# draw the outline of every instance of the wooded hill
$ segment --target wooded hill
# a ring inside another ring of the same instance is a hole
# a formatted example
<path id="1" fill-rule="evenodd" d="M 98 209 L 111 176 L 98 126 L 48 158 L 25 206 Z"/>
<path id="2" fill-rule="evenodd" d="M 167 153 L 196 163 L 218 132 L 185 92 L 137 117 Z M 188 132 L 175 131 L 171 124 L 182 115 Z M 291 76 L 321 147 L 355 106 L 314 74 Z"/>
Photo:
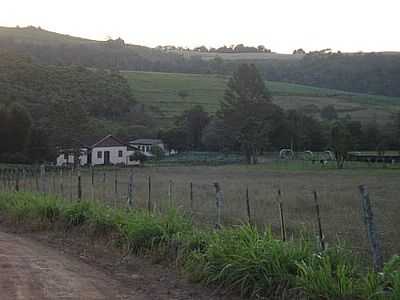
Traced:
<path id="1" fill-rule="evenodd" d="M 18 56 L 13 53 L 0 51 L 0 112 L 9 115 L 5 123 L 3 122 L 0 129 L 10 129 L 12 124 L 20 122 L 12 116 L 22 116 L 26 119 L 30 119 L 29 128 L 25 128 L 28 144 L 23 147 L 19 145 L 20 150 L 26 146 L 24 153 L 37 151 L 37 154 L 29 154 L 29 157 L 48 157 L 48 153 L 41 153 L 41 151 L 54 151 L 57 146 L 78 144 L 88 138 L 101 137 L 110 133 L 123 137 L 133 132 L 139 135 L 153 126 L 150 118 L 143 112 L 138 112 L 136 107 L 137 103 L 125 78 L 114 71 L 92 70 L 79 66 L 58 66 L 33 63 L 30 58 Z M 22 152 L 15 160 L 24 161 Z M 0 132 L 1 137 L 11 135 L 7 132 Z M 13 161 L 14 158 L 7 156 L 2 160 Z"/>
<path id="2" fill-rule="evenodd" d="M 354 92 L 392 96 L 400 96 L 400 54 L 395 52 L 381 53 L 335 53 L 316 51 L 305 55 L 300 59 L 284 59 L 276 53 L 277 59 L 273 58 L 274 54 L 269 54 L 267 59 L 256 59 L 244 56 L 235 60 L 223 60 L 220 56 L 216 56 L 212 59 L 203 59 L 200 55 L 186 56 L 171 52 L 167 52 L 152 48 L 126 44 L 122 39 L 110 40 L 105 42 L 89 40 L 56 33 L 33 27 L 19 28 L 12 28 L 0 27 L 0 48 L 16 51 L 20 54 L 31 56 L 34 62 L 45 64 L 80 65 L 90 67 L 108 69 L 165 72 L 210 74 L 219 74 L 230 75 L 241 62 L 254 62 L 266 80 L 281 81 Z"/>
<path id="3" fill-rule="evenodd" d="M 77 101 L 83 106 L 84 110 L 94 117 L 112 120 L 120 119 L 129 109 L 136 102 L 125 79 L 116 73 L 105 71 L 92 71 L 82 67 L 76 66 L 64 66 L 42 65 L 31 62 L 30 58 L 18 56 L 7 52 L 0 52 L 0 86 L 1 92 L 0 99 L 0 103 L 7 104 L 17 101 L 27 107 L 35 120 L 40 120 L 49 115 L 49 107 L 52 102 L 61 101 L 67 99 Z"/>

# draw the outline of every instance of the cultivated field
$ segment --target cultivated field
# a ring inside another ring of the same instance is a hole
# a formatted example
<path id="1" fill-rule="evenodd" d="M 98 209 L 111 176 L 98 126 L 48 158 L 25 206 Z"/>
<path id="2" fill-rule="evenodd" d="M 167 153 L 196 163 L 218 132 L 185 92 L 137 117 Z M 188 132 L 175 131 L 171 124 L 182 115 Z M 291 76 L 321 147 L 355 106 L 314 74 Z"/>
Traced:
<path id="1" fill-rule="evenodd" d="M 127 79 L 138 102 L 143 103 L 146 109 L 155 112 L 155 116 L 167 123 L 175 116 L 190 108 L 194 105 L 201 104 L 209 113 L 215 113 L 218 109 L 224 94 L 228 78 L 220 75 L 207 75 L 164 73 L 127 71 L 123 73 Z M 318 110 L 327 105 L 334 104 L 340 116 L 351 115 L 354 120 L 386 122 L 389 120 L 391 113 L 398 109 L 400 98 L 351 93 L 336 90 L 279 82 L 267 82 L 266 85 L 271 92 L 275 103 L 286 109 L 308 109 L 313 106 L 315 116 L 319 116 Z M 179 96 L 179 91 L 185 91 L 188 95 L 183 98 Z"/>
<path id="2" fill-rule="evenodd" d="M 368 248 L 365 230 L 361 215 L 358 185 L 366 184 L 369 189 L 378 228 L 386 256 L 400 252 L 400 239 L 396 231 L 400 225 L 398 196 L 400 191 L 399 180 L 399 170 L 397 166 L 388 166 L 384 168 L 381 164 L 370 167 L 360 164 L 354 164 L 351 169 L 337 170 L 332 166 L 323 167 L 305 162 L 271 163 L 249 167 L 244 165 L 211 167 L 203 166 L 186 167 L 182 166 L 156 167 L 147 167 L 132 169 L 123 169 L 95 168 L 93 186 L 90 169 L 82 169 L 82 198 L 91 201 L 103 201 L 112 206 L 127 207 L 129 175 L 133 172 L 133 208 L 148 208 L 149 194 L 149 176 L 151 180 L 150 202 L 153 210 L 163 212 L 170 206 L 177 207 L 194 218 L 195 223 L 213 225 L 216 220 L 216 212 L 214 182 L 220 182 L 224 195 L 224 202 L 222 212 L 222 222 L 227 225 L 247 222 L 246 190 L 248 186 L 252 221 L 261 227 L 270 226 L 279 234 L 280 220 L 277 199 L 278 188 L 282 191 L 283 210 L 289 233 L 296 235 L 303 230 L 316 234 L 316 217 L 312 191 L 317 190 L 321 208 L 322 226 L 328 243 L 334 243 L 338 240 L 345 241 L 357 253 L 366 255 Z M 32 190 L 59 195 L 72 201 L 77 199 L 78 183 L 77 171 L 66 170 L 49 171 L 45 177 L 33 176 L 29 170 L 19 176 L 19 190 Z M 2 190 L 14 190 L 16 185 L 15 175 L 2 172 L 0 186 Z M 192 182 L 192 197 L 189 189 Z"/>

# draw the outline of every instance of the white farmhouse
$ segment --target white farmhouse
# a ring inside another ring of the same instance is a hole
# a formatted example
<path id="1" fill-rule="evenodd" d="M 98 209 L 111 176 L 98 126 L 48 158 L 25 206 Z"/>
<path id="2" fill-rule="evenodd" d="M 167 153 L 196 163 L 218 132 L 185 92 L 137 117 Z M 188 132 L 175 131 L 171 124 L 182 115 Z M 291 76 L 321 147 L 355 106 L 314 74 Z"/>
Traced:
<path id="1" fill-rule="evenodd" d="M 147 156 L 149 157 L 153 156 L 152 152 L 153 148 L 157 146 L 158 147 L 163 151 L 165 152 L 165 146 L 162 140 L 158 139 L 137 139 L 132 141 L 131 142 L 130 140 L 129 145 L 135 148 L 136 148 Z"/>
<path id="2" fill-rule="evenodd" d="M 137 165 L 140 163 L 133 159 L 133 155 L 138 149 L 121 141 L 117 138 L 111 135 L 108 135 L 89 147 L 82 147 L 79 159 L 81 165 L 90 165 L 94 166 L 99 165 L 115 165 L 119 164 L 124 165 Z M 74 163 L 74 153 L 70 150 L 62 150 L 57 158 L 57 165 L 60 166 Z"/>

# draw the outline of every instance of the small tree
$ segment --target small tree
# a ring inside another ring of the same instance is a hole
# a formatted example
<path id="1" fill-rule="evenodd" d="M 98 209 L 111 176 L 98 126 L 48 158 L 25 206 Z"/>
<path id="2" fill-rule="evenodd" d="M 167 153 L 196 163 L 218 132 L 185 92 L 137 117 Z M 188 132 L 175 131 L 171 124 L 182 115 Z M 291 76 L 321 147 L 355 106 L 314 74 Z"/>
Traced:
<path id="1" fill-rule="evenodd" d="M 349 131 L 342 123 L 336 122 L 331 130 L 331 143 L 335 154 L 337 166 L 339 169 L 343 169 L 344 164 L 348 157 L 348 153 L 351 149 L 352 145 L 351 135 Z"/>
<path id="2" fill-rule="evenodd" d="M 144 162 L 147 158 L 147 157 L 143 152 L 139 151 L 135 151 L 130 157 L 133 159 L 131 160 L 138 161 L 142 164 L 144 163 Z"/>
<path id="3" fill-rule="evenodd" d="M 202 147 L 202 140 L 203 131 L 209 122 L 210 118 L 207 112 L 206 113 L 201 105 L 197 105 L 192 108 L 183 112 L 177 119 L 175 123 L 176 127 L 185 132 L 186 142 L 186 148 L 192 150 L 200 150 Z"/>
<path id="4" fill-rule="evenodd" d="M 156 161 L 160 161 L 165 155 L 164 150 L 160 147 L 156 145 L 154 145 L 153 147 L 152 145 L 151 153 L 152 153 L 154 158 Z"/>
<path id="5" fill-rule="evenodd" d="M 185 100 L 189 95 L 189 93 L 188 92 L 184 90 L 181 90 L 178 92 L 178 96 L 183 100 Z"/>
<path id="6" fill-rule="evenodd" d="M 324 107 L 323 107 L 320 113 L 321 118 L 329 121 L 336 120 L 338 117 L 337 111 L 333 105 L 328 105 Z"/>

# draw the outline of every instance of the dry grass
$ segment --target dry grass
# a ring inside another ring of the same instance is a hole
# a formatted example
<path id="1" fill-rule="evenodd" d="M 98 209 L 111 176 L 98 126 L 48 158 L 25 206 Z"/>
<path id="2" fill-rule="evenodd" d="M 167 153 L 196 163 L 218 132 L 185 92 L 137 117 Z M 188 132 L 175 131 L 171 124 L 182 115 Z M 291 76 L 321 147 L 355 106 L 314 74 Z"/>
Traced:
<path id="1" fill-rule="evenodd" d="M 366 184 L 369 188 L 378 227 L 386 256 L 400 252 L 400 240 L 397 231 L 400 221 L 398 214 L 400 207 L 398 196 L 400 191 L 398 169 L 363 168 L 342 170 L 322 169 L 318 166 L 299 168 L 282 167 L 277 169 L 272 163 L 256 166 L 231 166 L 209 167 L 204 166 L 192 167 L 179 166 L 173 167 L 148 167 L 133 169 L 135 190 L 134 195 L 134 207 L 147 207 L 148 191 L 148 177 L 151 176 L 152 186 L 151 200 L 157 210 L 164 211 L 167 207 L 172 205 L 192 214 L 197 222 L 203 224 L 214 224 L 216 217 L 215 198 L 213 182 L 219 181 L 224 193 L 223 219 L 225 224 L 247 222 L 245 195 L 246 186 L 249 186 L 252 217 L 258 226 L 270 225 L 274 231 L 279 232 L 279 218 L 276 200 L 277 190 L 281 188 L 285 216 L 289 232 L 293 234 L 307 228 L 315 233 L 316 218 L 312 195 L 314 189 L 318 192 L 321 208 L 322 224 L 326 238 L 329 243 L 334 243 L 339 239 L 348 243 L 356 252 L 363 253 L 368 251 L 365 232 L 362 221 L 360 207 L 359 184 Z M 92 189 L 90 172 L 86 169 L 82 170 L 83 198 L 95 201 L 105 201 L 113 206 L 126 207 L 129 170 L 95 169 L 95 186 Z M 49 174 L 47 181 L 47 191 L 67 198 L 76 199 L 77 191 L 77 176 L 64 173 L 62 177 L 58 174 Z M 21 181 L 21 190 L 36 190 L 36 182 L 33 178 Z M 190 182 L 193 182 L 193 210 L 190 203 Z M 172 181 L 172 197 L 168 194 L 170 181 Z M 118 185 L 115 193 L 115 182 L 116 174 Z"/>

